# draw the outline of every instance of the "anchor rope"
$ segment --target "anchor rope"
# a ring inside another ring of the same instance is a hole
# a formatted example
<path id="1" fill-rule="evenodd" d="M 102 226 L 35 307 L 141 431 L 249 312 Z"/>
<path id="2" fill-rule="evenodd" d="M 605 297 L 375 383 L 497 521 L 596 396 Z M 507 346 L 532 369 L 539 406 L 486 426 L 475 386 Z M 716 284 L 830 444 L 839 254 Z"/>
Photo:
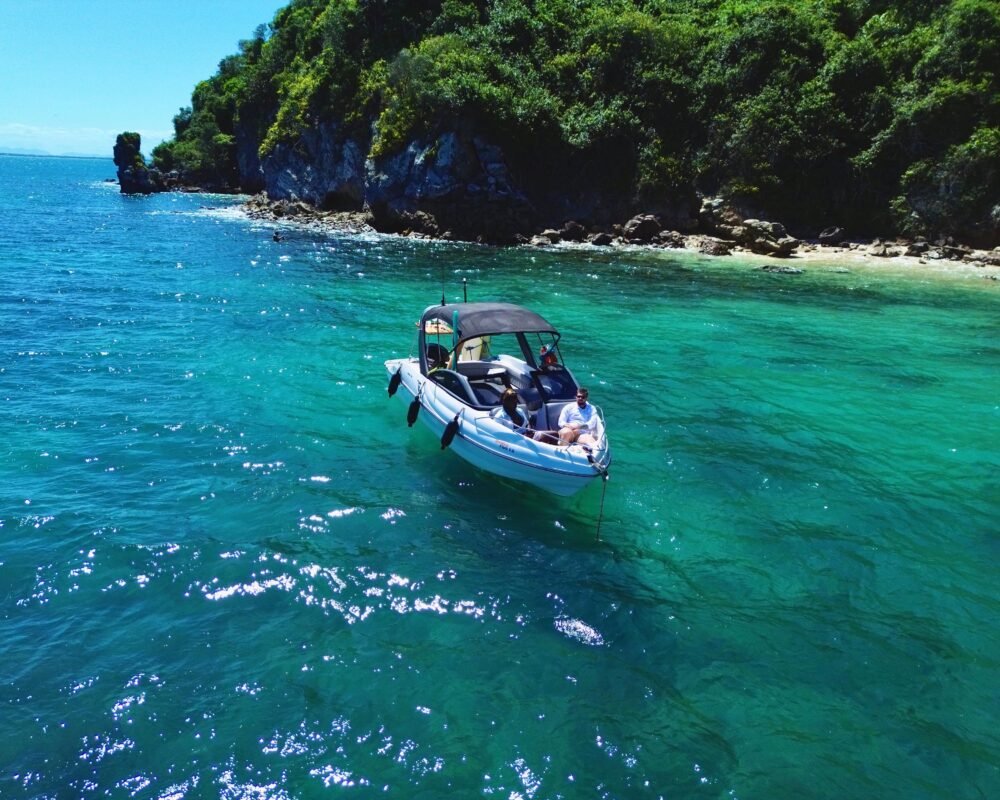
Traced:
<path id="1" fill-rule="evenodd" d="M 604 504 L 608 479 L 608 475 L 605 470 L 602 482 L 603 485 L 602 490 L 602 494 L 597 529 L 597 540 L 600 541 L 600 532 L 603 519 Z"/>

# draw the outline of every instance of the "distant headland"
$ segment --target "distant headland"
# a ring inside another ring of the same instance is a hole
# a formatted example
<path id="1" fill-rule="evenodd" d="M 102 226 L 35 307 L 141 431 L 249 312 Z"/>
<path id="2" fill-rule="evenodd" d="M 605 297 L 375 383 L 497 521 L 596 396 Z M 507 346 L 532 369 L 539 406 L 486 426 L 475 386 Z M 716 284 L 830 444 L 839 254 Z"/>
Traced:
<path id="1" fill-rule="evenodd" d="M 5 156 L 17 156 L 34 157 L 57 158 L 82 159 L 92 159 L 107 160 L 108 156 L 104 155 L 77 153 L 59 154 L 53 154 L 46 151 L 16 148 L 10 148 L 6 149 L 0 148 L 0 155 Z"/>

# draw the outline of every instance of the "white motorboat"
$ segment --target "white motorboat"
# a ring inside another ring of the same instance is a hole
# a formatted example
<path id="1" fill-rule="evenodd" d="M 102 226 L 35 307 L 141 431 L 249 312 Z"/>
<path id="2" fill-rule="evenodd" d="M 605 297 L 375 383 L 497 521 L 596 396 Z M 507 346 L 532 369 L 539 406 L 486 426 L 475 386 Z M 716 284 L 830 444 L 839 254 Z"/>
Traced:
<path id="1" fill-rule="evenodd" d="M 428 306 L 417 325 L 416 356 L 386 360 L 390 396 L 397 394 L 409 404 L 407 419 L 411 427 L 418 418 L 440 438 L 442 449 L 449 447 L 469 463 L 493 473 L 530 484 L 559 495 L 573 495 L 597 478 L 607 479 L 611 453 L 602 412 L 595 406 L 595 426 L 590 444 L 558 444 L 557 422 L 564 405 L 575 403 L 579 384 L 562 361 L 558 331 L 539 314 L 514 304 L 477 302 Z M 526 434 L 518 431 L 501 411 L 501 397 L 507 388 L 516 389 L 520 403 L 518 409 L 531 428 Z"/>

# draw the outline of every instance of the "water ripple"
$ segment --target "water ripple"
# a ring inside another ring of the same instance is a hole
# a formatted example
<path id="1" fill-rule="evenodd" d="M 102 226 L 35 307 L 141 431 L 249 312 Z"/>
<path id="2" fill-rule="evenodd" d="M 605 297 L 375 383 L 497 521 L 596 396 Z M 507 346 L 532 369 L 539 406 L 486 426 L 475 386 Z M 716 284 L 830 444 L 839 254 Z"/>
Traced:
<path id="1" fill-rule="evenodd" d="M 806 271 L 792 284 L 733 260 L 631 250 L 493 248 L 290 230 L 280 244 L 222 197 L 124 197 L 97 182 L 111 162 L 0 157 L 3 259 L 0 282 L 2 444 L 0 451 L 0 586 L 3 656 L 0 660 L 0 795 L 20 800 L 61 797 L 305 798 L 336 791 L 409 797 L 810 797 L 821 787 L 840 797 L 1000 796 L 996 770 L 997 601 L 991 565 L 997 560 L 997 288 Z M 406 428 L 404 409 L 386 396 L 382 359 L 412 352 L 414 319 L 428 302 L 460 299 L 465 276 L 472 299 L 528 302 L 561 327 L 567 360 L 606 410 L 620 460 L 606 491 L 562 500 L 473 470 L 420 427 Z"/>
<path id="2" fill-rule="evenodd" d="M 606 645 L 603 636 L 594 628 L 581 620 L 565 618 L 557 618 L 554 622 L 554 628 L 565 636 L 586 645 L 599 647 Z"/>

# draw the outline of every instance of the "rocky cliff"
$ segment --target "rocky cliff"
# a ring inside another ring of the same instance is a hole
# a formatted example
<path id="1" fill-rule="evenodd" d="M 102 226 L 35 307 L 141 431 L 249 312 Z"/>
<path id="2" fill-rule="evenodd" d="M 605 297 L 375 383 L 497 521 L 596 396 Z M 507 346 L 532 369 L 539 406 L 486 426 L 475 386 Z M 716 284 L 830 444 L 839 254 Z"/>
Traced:
<path id="1" fill-rule="evenodd" d="M 513 181 L 502 151 L 483 137 L 449 131 L 427 140 L 413 140 L 400 151 L 380 159 L 368 158 L 370 142 L 345 134 L 334 124 L 327 122 L 304 134 L 293 146 L 279 145 L 259 163 L 265 194 L 272 200 L 304 201 L 323 211 L 368 211 L 377 230 L 388 232 L 412 231 L 434 236 L 448 235 L 460 239 L 505 242 L 531 230 L 537 214 L 524 191 Z"/>
<path id="2" fill-rule="evenodd" d="M 375 230 L 503 244 L 529 241 L 590 240 L 605 244 L 617 237 L 626 242 L 669 246 L 678 240 L 675 232 L 708 234 L 736 246 L 771 255 L 788 256 L 799 243 L 778 223 L 759 221 L 716 200 L 703 205 L 692 195 L 678 196 L 651 206 L 640 207 L 633 196 L 590 190 L 567 174 L 565 191 L 553 190 L 555 167 L 550 172 L 542 165 L 512 167 L 502 149 L 478 133 L 459 128 L 425 139 L 415 139 L 397 152 L 378 159 L 367 156 L 372 142 L 346 133 L 334 123 L 324 123 L 306 132 L 293 145 L 281 144 L 260 161 L 245 147 L 238 155 L 243 185 L 262 188 L 267 199 L 278 204 L 278 216 L 293 208 L 301 215 L 304 203 L 320 212 L 363 212 Z M 261 200 L 254 202 L 255 213 L 261 212 Z"/>
<path id="3" fill-rule="evenodd" d="M 117 136 L 113 152 L 121 192 L 127 194 L 148 194 L 167 190 L 166 184 L 158 170 L 148 168 L 141 153 L 141 135 L 135 132 L 123 132 Z"/>
<path id="4" fill-rule="evenodd" d="M 586 241 L 599 245 L 620 243 L 667 247 L 686 247 L 719 256 L 738 249 L 781 258 L 793 255 L 802 243 L 777 222 L 767 220 L 765 210 L 740 207 L 730 202 L 683 193 L 643 205 L 631 192 L 591 186 L 588 175 L 565 165 L 532 162 L 521 157 L 512 160 L 486 136 L 461 125 L 429 137 L 414 139 L 395 152 L 379 158 L 370 157 L 371 140 L 327 121 L 303 133 L 294 144 L 280 144 L 260 159 L 255 135 L 237 130 L 236 153 L 240 187 L 201 182 L 201 190 L 259 192 L 248 208 L 252 216 L 316 221 L 321 225 L 355 231 L 369 226 L 377 231 L 501 244 L 527 243 L 543 245 L 564 241 Z M 114 151 L 122 193 L 146 193 L 191 188 L 195 178 L 174 173 L 165 175 L 144 163 L 138 133 L 119 134 Z M 818 234 L 819 245 L 836 246 L 850 234 L 836 227 Z M 983 259 L 982 253 L 949 253 L 944 244 L 930 253 L 946 258 Z"/>

